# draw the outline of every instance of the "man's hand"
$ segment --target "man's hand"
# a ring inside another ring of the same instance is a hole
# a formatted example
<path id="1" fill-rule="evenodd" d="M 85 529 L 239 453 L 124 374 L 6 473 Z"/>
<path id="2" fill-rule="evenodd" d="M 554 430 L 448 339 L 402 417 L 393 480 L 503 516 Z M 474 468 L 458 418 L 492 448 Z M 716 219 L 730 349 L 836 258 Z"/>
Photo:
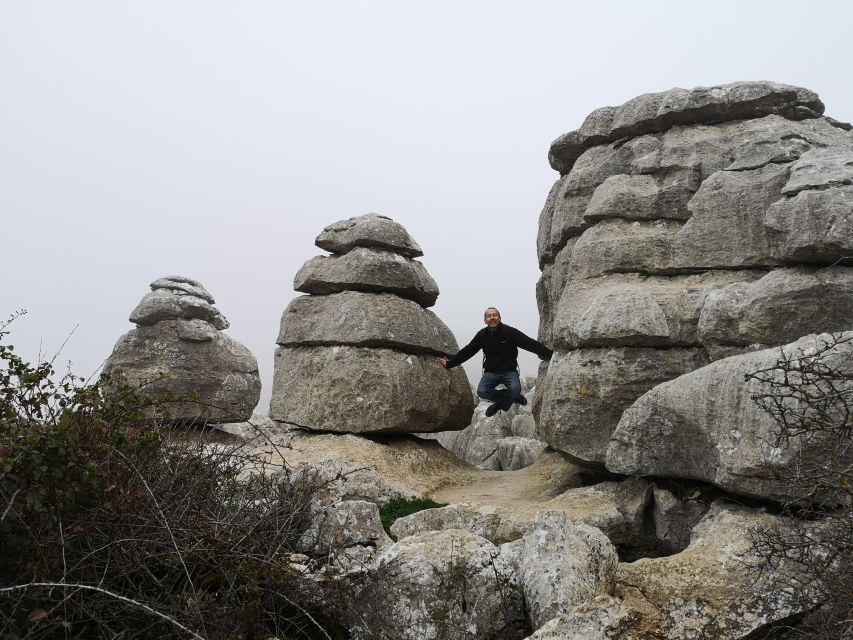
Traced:
<path id="1" fill-rule="evenodd" d="M 447 358 L 441 357 L 436 360 L 445 368 L 447 367 L 447 362 L 448 362 Z"/>

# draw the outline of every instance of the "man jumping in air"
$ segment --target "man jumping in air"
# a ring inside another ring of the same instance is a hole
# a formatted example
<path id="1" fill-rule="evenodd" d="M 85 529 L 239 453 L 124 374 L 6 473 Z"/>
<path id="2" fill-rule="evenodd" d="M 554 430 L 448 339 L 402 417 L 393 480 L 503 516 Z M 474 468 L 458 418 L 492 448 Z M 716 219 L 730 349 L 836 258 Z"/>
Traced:
<path id="1" fill-rule="evenodd" d="M 552 355 L 552 350 L 514 328 L 502 323 L 500 313 L 495 307 L 488 307 L 484 314 L 485 327 L 478 332 L 467 346 L 450 358 L 438 358 L 438 362 L 449 369 L 462 364 L 482 349 L 484 354 L 483 361 L 484 372 L 477 390 L 478 396 L 493 403 L 485 411 L 486 416 L 491 417 L 501 410 L 508 411 L 514 402 L 525 406 L 528 400 L 522 395 L 517 362 L 518 347 L 536 354 L 543 360 L 548 360 Z M 499 384 L 504 384 L 506 389 L 495 389 Z"/>

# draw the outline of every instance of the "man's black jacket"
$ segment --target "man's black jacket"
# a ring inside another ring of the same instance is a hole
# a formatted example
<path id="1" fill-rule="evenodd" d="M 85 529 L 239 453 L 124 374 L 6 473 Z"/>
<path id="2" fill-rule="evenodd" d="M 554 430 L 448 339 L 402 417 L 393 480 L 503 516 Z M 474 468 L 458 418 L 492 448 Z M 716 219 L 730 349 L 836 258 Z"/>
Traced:
<path id="1" fill-rule="evenodd" d="M 462 364 L 482 349 L 484 353 L 484 368 L 486 372 L 499 373 L 517 370 L 518 347 L 537 354 L 541 359 L 549 359 L 552 354 L 552 350 L 514 328 L 501 323 L 494 332 L 486 326 L 476 334 L 470 343 L 447 361 L 446 367 L 451 368 Z"/>

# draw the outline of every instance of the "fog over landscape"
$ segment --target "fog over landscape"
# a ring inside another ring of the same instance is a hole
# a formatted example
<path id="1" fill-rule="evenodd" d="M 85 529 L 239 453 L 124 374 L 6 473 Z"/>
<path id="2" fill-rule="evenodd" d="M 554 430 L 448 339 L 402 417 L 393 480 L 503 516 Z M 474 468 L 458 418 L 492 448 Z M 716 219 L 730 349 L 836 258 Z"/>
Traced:
<path id="1" fill-rule="evenodd" d="M 464 345 L 481 326 L 483 309 L 497 305 L 505 322 L 535 337 L 538 323 L 534 286 L 539 276 L 535 245 L 539 211 L 557 174 L 547 163 L 548 144 L 559 135 L 578 127 L 593 108 L 620 104 L 641 93 L 746 80 L 769 80 L 813 89 L 825 103 L 827 116 L 853 121 L 853 89 L 849 77 L 849 34 L 853 8 L 850 3 L 718 2 L 712 5 L 612 2 L 434 2 L 427 4 L 388 2 L 20 2 L 0 2 L 0 200 L 6 277 L 0 298 L 2 316 L 23 308 L 29 314 L 13 323 L 10 342 L 29 360 L 62 349 L 56 365 L 83 375 L 95 374 L 119 337 L 134 326 L 126 318 L 155 278 L 176 273 L 201 280 L 232 325 L 227 331 L 257 356 L 264 388 L 260 409 L 267 407 L 280 314 L 295 295 L 292 279 L 305 260 L 322 253 L 313 240 L 328 223 L 373 211 L 400 221 L 424 250 L 422 261 L 442 291 L 434 310 Z M 521 358 L 522 375 L 536 374 L 536 356 Z M 479 357 L 465 365 L 471 381 L 479 376 Z"/>

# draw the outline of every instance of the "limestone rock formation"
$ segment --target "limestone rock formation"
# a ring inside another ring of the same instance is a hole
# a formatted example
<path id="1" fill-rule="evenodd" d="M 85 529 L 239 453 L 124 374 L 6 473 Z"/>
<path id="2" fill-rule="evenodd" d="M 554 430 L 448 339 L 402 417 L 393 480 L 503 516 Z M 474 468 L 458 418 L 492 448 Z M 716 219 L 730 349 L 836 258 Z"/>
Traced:
<path id="1" fill-rule="evenodd" d="M 721 86 L 643 95 L 620 106 L 595 110 L 579 128 L 552 143 L 550 161 L 561 174 L 549 193 L 540 217 L 537 246 L 542 276 L 536 288 L 540 315 L 539 339 L 555 349 L 542 389 L 539 432 L 550 444 L 589 464 L 601 465 L 610 438 L 624 410 L 651 387 L 731 355 L 788 343 L 808 333 L 848 329 L 853 305 L 853 270 L 847 265 L 853 252 L 853 140 L 849 127 L 822 116 L 824 106 L 811 90 L 766 82 L 744 82 Z"/>
<path id="2" fill-rule="evenodd" d="M 313 430 L 361 433 L 412 433 L 461 429 L 469 423 L 474 407 L 465 373 L 461 369 L 445 370 L 435 358 L 455 353 L 459 348 L 450 330 L 427 308 L 435 303 L 439 290 L 422 264 L 412 258 L 423 254 L 420 248 L 401 225 L 384 216 L 370 214 L 329 225 L 316 239 L 317 246 L 334 252 L 333 256 L 319 256 L 308 261 L 296 275 L 293 288 L 311 295 L 295 298 L 283 313 L 275 358 L 275 371 L 270 413 L 272 419 Z"/>
<path id="3" fill-rule="evenodd" d="M 220 331 L 230 324 L 214 305 L 214 299 L 198 281 L 182 276 L 170 276 L 151 282 L 152 292 L 146 295 L 131 314 L 130 320 L 139 326 L 120 338 L 104 366 L 104 374 L 121 379 L 144 394 L 157 399 L 170 398 L 175 400 L 154 404 L 148 411 L 152 417 L 167 418 L 179 423 L 239 422 L 249 419 L 260 395 L 261 385 L 256 358 L 244 346 Z"/>
<path id="4" fill-rule="evenodd" d="M 566 609 L 531 636 L 529 640 L 647 640 L 651 638 L 689 638 L 693 640 L 744 640 L 757 637 L 773 625 L 808 611 L 817 601 L 813 592 L 795 590 L 792 586 L 817 577 L 802 574 L 802 567 L 788 559 L 759 576 L 750 569 L 758 560 L 755 550 L 750 548 L 750 531 L 762 527 L 785 532 L 798 525 L 789 520 L 750 509 L 717 502 L 695 529 L 689 547 L 680 553 L 666 557 L 619 564 L 615 574 L 614 597 L 599 595 L 578 606 Z"/>
<path id="5" fill-rule="evenodd" d="M 520 573 L 530 620 L 534 628 L 538 628 L 553 618 L 560 612 L 598 595 L 609 595 L 613 591 L 618 558 L 614 547 L 601 531 L 588 525 L 575 523 L 562 512 L 552 511 L 542 511 L 537 515 L 534 529 L 524 537 L 524 548 L 520 564 Z"/>
<path id="6" fill-rule="evenodd" d="M 392 545 L 379 557 L 376 569 L 369 574 L 364 587 L 353 599 L 352 608 L 357 615 L 357 622 L 351 628 L 357 638 L 359 630 L 366 636 L 374 638 L 393 629 L 393 638 L 400 640 L 460 640 L 468 638 L 498 637 L 507 640 L 519 640 L 524 637 L 523 606 L 515 565 L 510 552 L 468 532 L 450 530 L 410 536 Z"/>
<path id="7" fill-rule="evenodd" d="M 496 544 L 514 541 L 533 531 L 537 515 L 542 509 L 561 513 L 575 523 L 582 523 L 599 530 L 614 544 L 631 543 L 643 534 L 645 511 L 649 503 L 651 487 L 644 479 L 633 478 L 623 481 L 608 481 L 586 486 L 572 487 L 547 500 L 507 501 L 492 499 L 490 504 L 485 499 L 483 504 L 464 503 L 420 511 L 397 520 L 390 529 L 398 539 L 426 531 L 437 531 L 449 529 L 461 529 L 481 536 Z M 523 478 L 516 478 L 518 485 L 523 482 Z"/>
<path id="8" fill-rule="evenodd" d="M 745 375 L 773 367 L 781 357 L 799 358 L 835 341 L 828 334 L 807 336 L 786 346 L 726 358 L 658 386 L 646 393 L 624 412 L 607 448 L 606 461 L 609 470 L 620 473 L 685 478 L 710 482 L 730 492 L 766 499 L 784 501 L 798 498 L 787 479 L 803 468 L 820 468 L 830 446 L 827 434 L 805 433 L 784 442 L 776 442 L 777 425 L 770 415 L 752 400 L 753 396 L 771 391 L 766 384 L 754 379 L 745 380 Z M 821 362 L 837 370 L 842 379 L 835 381 L 833 394 L 850 394 L 853 390 L 853 332 L 846 332 Z M 830 415 L 831 404 L 821 409 Z M 810 390 L 816 396 L 818 386 Z"/>
<path id="9" fill-rule="evenodd" d="M 515 404 L 507 411 L 500 412 L 488 418 L 484 413 L 491 403 L 481 399 L 476 407 L 470 425 L 460 431 L 450 431 L 432 434 L 426 434 L 422 437 L 436 440 L 462 460 L 481 469 L 512 471 L 531 465 L 548 446 L 535 434 L 535 424 L 529 404 L 523 406 Z M 536 389 L 528 389 L 522 381 L 522 391 L 526 397 L 532 397 Z"/>

